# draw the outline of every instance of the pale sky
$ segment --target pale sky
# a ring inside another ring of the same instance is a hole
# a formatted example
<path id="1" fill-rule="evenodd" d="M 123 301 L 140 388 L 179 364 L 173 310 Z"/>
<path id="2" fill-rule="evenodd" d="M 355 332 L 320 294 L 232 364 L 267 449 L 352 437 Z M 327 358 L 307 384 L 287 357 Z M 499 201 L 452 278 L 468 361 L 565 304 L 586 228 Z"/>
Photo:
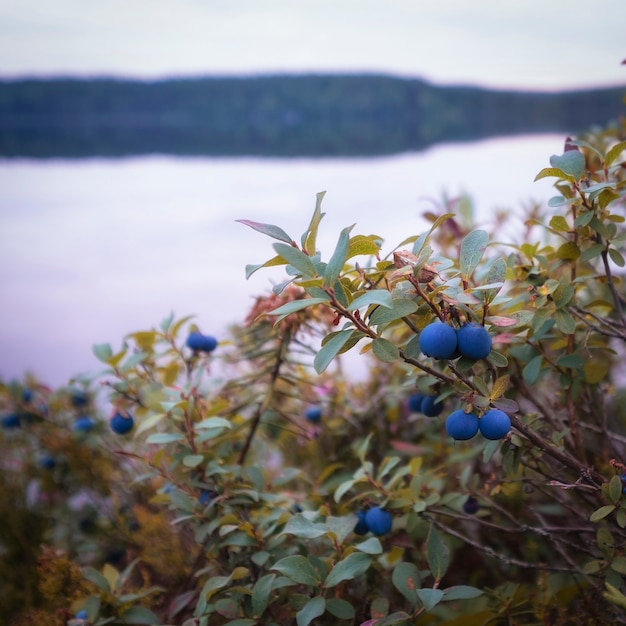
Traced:
<path id="1" fill-rule="evenodd" d="M 490 87 L 550 90 L 626 84 L 626 13 L 626 0 L 515 0 L 305 0 L 105 0 L 0 0 L 0 77 L 67 75 L 113 75 L 144 78 L 229 74 L 318 72 L 377 72 L 424 78 L 440 84 L 471 84 Z"/>

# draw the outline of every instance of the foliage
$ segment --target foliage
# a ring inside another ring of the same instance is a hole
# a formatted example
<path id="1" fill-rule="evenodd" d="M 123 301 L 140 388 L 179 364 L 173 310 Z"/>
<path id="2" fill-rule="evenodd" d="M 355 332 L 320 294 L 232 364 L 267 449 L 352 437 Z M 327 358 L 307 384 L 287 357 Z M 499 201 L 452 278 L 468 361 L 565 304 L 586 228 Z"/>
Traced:
<path id="1" fill-rule="evenodd" d="M 317 250 L 323 194 L 319 194 L 311 221 L 298 241 L 279 227 L 242 219 L 244 224 L 274 239 L 271 259 L 246 268 L 247 276 L 266 267 L 284 266 L 286 280 L 255 302 L 247 319 L 208 354 L 186 346 L 187 334 L 200 330 L 187 318 L 168 317 L 158 327 L 128 335 L 121 346 L 93 346 L 105 370 L 79 381 L 90 400 L 77 407 L 72 387 L 53 392 L 31 380 L 2 387 L 3 411 L 21 419 L 2 433 L 3 518 L 15 520 L 3 530 L 1 556 L 3 599 L 21 592 L 6 576 L 21 551 L 26 557 L 22 590 L 43 589 L 7 606 L 5 614 L 52 624 L 85 610 L 92 624 L 276 625 L 513 624 L 626 624 L 626 494 L 626 451 L 623 366 L 626 322 L 623 275 L 626 128 L 615 127 L 570 140 L 537 177 L 555 177 L 557 194 L 545 207 L 531 206 L 516 241 L 500 242 L 501 222 L 496 220 L 489 230 L 475 229 L 470 211 L 455 210 L 452 202 L 430 217 L 431 228 L 384 252 L 380 236 L 353 234 L 354 226 L 345 227 L 328 255 Z M 425 356 L 418 347 L 421 330 L 437 319 L 456 329 L 471 321 L 487 329 L 494 345 L 486 359 L 453 354 L 447 361 Z M 474 412 L 479 418 L 493 408 L 508 414 L 513 429 L 495 442 L 478 435 L 464 442 L 448 438 L 443 423 L 452 411 Z M 101 406 L 134 418 L 134 430 L 120 437 L 98 415 Z M 415 393 L 444 403 L 442 415 L 431 419 L 408 408 Z M 72 578 L 51 598 L 51 580 L 41 558 Z M 370 366 L 366 378 L 357 381 L 347 373 L 354 352 Z M 73 429 L 77 416 L 92 415 L 95 427 L 85 432 Z M 376 508 L 374 533 L 357 524 Z M 31 541 L 20 532 L 29 525 L 36 529 Z M 28 567 L 39 555 L 41 568 Z M 55 463 L 40 463 L 46 453 Z"/>

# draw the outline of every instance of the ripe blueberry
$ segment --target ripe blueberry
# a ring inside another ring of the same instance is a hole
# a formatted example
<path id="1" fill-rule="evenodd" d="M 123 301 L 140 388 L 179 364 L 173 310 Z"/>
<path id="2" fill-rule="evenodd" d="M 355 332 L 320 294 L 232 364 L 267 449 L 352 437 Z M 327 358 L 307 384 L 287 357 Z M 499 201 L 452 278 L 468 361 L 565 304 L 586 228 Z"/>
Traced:
<path id="1" fill-rule="evenodd" d="M 88 416 L 81 416 L 75 419 L 74 426 L 74 430 L 78 432 L 87 432 L 92 430 L 95 424 L 94 420 Z"/>
<path id="2" fill-rule="evenodd" d="M 503 438 L 509 432 L 511 425 L 510 419 L 507 414 L 500 410 L 496 409 L 490 409 L 481 417 L 479 426 L 482 435 L 486 438 L 491 440 L 495 440 Z"/>
<path id="3" fill-rule="evenodd" d="M 217 339 L 211 336 L 202 334 L 198 332 L 193 332 L 189 334 L 185 344 L 194 351 L 211 352 L 216 348 L 218 344 Z"/>
<path id="4" fill-rule="evenodd" d="M 88 619 L 88 615 L 86 610 L 81 610 L 76 613 L 75 618 L 78 619 L 82 620 L 86 620 Z"/>
<path id="5" fill-rule="evenodd" d="M 207 489 L 203 489 L 200 494 L 199 501 L 202 506 L 207 506 L 217 495 L 215 491 Z"/>
<path id="6" fill-rule="evenodd" d="M 89 399 L 88 394 L 84 391 L 80 389 L 75 389 L 70 391 L 70 401 L 72 405 L 77 408 L 83 407 L 87 405 Z"/>
<path id="7" fill-rule="evenodd" d="M 421 410 L 424 415 L 428 417 L 435 417 L 439 415 L 443 409 L 443 402 L 435 402 L 437 396 L 433 395 L 431 396 L 426 396 L 423 400 L 421 404 Z"/>
<path id="8" fill-rule="evenodd" d="M 491 351 L 492 341 L 491 337 L 486 329 L 478 323 L 469 323 L 464 325 L 456 331 L 458 346 L 461 355 L 473 360 L 478 360 L 487 357 Z"/>
<path id="9" fill-rule="evenodd" d="M 312 406 L 307 408 L 305 412 L 305 419 L 310 422 L 315 423 L 321 422 L 322 414 L 321 408 L 316 406 Z"/>
<path id="10" fill-rule="evenodd" d="M 15 413 L 11 413 L 6 415 L 2 417 L 2 424 L 3 428 L 8 429 L 12 429 L 20 427 L 21 423 L 19 414 Z"/>
<path id="11" fill-rule="evenodd" d="M 54 458 L 47 454 L 43 454 L 39 459 L 39 465 L 43 468 L 47 470 L 52 470 L 56 466 L 56 462 Z"/>
<path id="12" fill-rule="evenodd" d="M 451 359 L 457 350 L 457 335 L 454 329 L 450 326 L 440 321 L 435 321 L 424 328 L 419 335 L 419 346 L 421 351 L 427 356 L 433 357 L 437 359 Z"/>
<path id="13" fill-rule="evenodd" d="M 369 529 L 366 519 L 366 511 L 362 510 L 358 510 L 356 514 L 358 519 L 357 523 L 354 528 L 354 533 L 358 535 L 364 535 L 368 533 Z"/>
<path id="14" fill-rule="evenodd" d="M 123 435 L 129 433 L 133 429 L 134 425 L 134 420 L 130 414 L 123 414 L 118 411 L 113 416 L 110 421 L 110 427 L 116 434 Z"/>
<path id="15" fill-rule="evenodd" d="M 468 440 L 472 438 L 477 434 L 479 427 L 479 418 L 473 413 L 465 413 L 465 411 L 459 409 L 451 413 L 446 420 L 445 425 L 446 430 L 450 436 L 456 440 Z"/>
<path id="16" fill-rule="evenodd" d="M 423 394 L 416 393 L 411 395 L 408 400 L 408 407 L 411 412 L 415 413 L 419 413 L 422 409 L 421 410 L 422 403 L 425 398 Z"/>
<path id="17" fill-rule="evenodd" d="M 369 530 L 376 535 L 383 535 L 390 532 L 392 525 L 392 517 L 389 512 L 377 506 L 368 509 L 365 515 L 365 522 Z"/>
<path id="18" fill-rule="evenodd" d="M 480 507 L 480 505 L 477 499 L 471 496 L 469 496 L 462 506 L 463 510 L 466 514 L 473 515 L 477 513 Z"/>

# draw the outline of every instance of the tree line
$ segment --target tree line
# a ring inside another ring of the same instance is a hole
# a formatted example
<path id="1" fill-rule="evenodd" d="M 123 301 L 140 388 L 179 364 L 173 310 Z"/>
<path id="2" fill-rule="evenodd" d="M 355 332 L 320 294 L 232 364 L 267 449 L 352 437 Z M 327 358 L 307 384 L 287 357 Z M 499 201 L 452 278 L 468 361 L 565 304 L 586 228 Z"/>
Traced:
<path id="1" fill-rule="evenodd" d="M 494 136 L 555 132 L 576 133 L 594 124 L 606 124 L 618 117 L 625 89 L 617 88 L 552 93 L 490 90 L 469 86 L 438 86 L 421 80 L 379 75 L 281 75 L 245 77 L 214 77 L 144 81 L 108 78 L 86 79 L 65 78 L 0 80 L 0 155 L 7 157 L 60 157 L 117 156 L 160 153 L 179 155 L 309 157 L 371 156 L 421 150 L 435 143 L 472 140 Z"/>

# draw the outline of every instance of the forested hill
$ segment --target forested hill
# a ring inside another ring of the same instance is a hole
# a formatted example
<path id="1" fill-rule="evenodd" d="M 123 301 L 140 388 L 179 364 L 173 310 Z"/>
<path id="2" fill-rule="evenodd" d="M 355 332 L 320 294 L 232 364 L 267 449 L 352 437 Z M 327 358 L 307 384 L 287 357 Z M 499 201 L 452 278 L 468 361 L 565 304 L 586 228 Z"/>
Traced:
<path id="1" fill-rule="evenodd" d="M 438 142 L 460 141 L 495 136 L 552 132 L 575 133 L 616 118 L 624 109 L 623 101 L 626 88 L 612 88 L 590 91 L 543 93 L 486 90 L 474 87 L 440 87 L 421 81 L 374 75 L 298 75 L 230 78 L 171 79 L 153 82 L 107 79 L 0 80 L 0 156 L 49 158 L 54 157 L 118 156 L 158 153 L 188 155 L 241 156 L 350 156 L 386 154 L 419 150 Z"/>

